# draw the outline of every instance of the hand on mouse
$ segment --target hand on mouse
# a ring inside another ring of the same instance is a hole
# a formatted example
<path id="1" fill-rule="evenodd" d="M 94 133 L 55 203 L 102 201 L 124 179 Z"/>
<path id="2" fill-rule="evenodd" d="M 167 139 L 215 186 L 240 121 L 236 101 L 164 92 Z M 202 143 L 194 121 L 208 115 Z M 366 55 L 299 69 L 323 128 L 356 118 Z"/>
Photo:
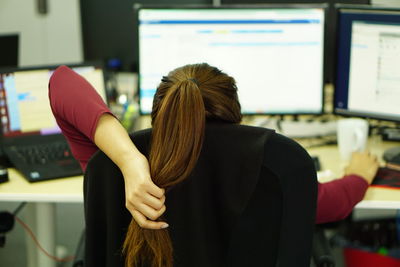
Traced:
<path id="1" fill-rule="evenodd" d="M 365 179 L 368 184 L 371 184 L 376 174 L 379 167 L 379 164 L 376 156 L 369 153 L 370 152 L 364 151 L 366 152 L 355 152 L 353 153 L 350 161 L 348 166 L 345 169 L 345 175 L 350 175 L 352 174 L 357 175 Z"/>

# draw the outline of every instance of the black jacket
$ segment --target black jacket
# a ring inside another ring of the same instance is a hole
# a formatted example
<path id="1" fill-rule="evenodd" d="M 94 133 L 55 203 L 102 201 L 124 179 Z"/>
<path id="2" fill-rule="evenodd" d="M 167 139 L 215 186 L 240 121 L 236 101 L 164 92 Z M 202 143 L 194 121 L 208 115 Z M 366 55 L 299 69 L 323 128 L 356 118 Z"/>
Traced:
<path id="1" fill-rule="evenodd" d="M 202 150 L 197 164 L 192 173 L 185 181 L 169 190 L 166 197 L 167 210 L 165 214 L 174 248 L 174 266 L 206 267 L 219 266 L 297 266 L 309 266 L 312 235 L 315 216 L 317 193 L 317 181 L 313 163 L 306 151 L 295 142 L 268 129 L 221 123 L 209 123 L 206 127 L 206 134 Z M 94 267 L 109 266 L 123 266 L 123 258 L 121 248 L 131 217 L 125 206 L 124 185 L 122 176 L 117 166 L 100 151 L 90 159 L 85 176 L 86 266 Z M 131 135 L 133 141 L 140 151 L 147 156 L 151 134 L 151 130 L 145 130 Z"/>

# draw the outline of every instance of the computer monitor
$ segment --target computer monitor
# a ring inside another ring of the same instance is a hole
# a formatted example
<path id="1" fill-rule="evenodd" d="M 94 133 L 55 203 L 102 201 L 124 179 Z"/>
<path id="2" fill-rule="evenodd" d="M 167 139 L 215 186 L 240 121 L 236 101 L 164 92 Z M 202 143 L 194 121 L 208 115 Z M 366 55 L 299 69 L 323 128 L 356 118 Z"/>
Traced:
<path id="1" fill-rule="evenodd" d="M 163 76 L 173 69 L 184 65 L 205 62 L 218 68 L 236 79 L 243 114 L 320 114 L 323 110 L 323 73 L 325 9 L 324 5 L 287 5 L 283 6 L 198 8 L 181 7 L 175 8 L 148 8 L 142 7 L 138 9 L 139 86 L 140 110 L 143 115 L 151 112 L 154 93 Z"/>
<path id="2" fill-rule="evenodd" d="M 336 114 L 366 117 L 387 120 L 400 121 L 400 65 L 400 9 L 392 9 L 380 7 L 362 6 L 337 6 L 338 23 L 337 32 L 337 54 L 334 110 Z"/>
<path id="3" fill-rule="evenodd" d="M 29 135 L 45 135 L 62 133 L 52 114 L 49 101 L 48 92 L 48 86 L 49 80 L 56 66 L 40 66 L 42 67 L 24 68 L 0 69 L 0 116 L 3 141 L 8 138 L 12 138 Z M 105 101 L 106 97 L 103 72 L 100 65 L 85 64 L 83 65 L 76 65 L 70 66 L 73 70 L 80 74 L 94 86 Z"/>

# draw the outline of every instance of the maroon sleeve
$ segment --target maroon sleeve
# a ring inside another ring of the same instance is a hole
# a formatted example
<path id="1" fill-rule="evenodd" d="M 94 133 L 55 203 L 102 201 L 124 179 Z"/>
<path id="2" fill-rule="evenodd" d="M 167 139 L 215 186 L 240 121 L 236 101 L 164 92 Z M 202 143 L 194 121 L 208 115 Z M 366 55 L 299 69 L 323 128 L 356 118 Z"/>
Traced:
<path id="1" fill-rule="evenodd" d="M 87 163 L 90 158 L 98 149 L 94 143 L 94 135 L 98 120 L 103 113 L 111 113 L 107 106 L 93 87 L 81 76 L 66 66 L 60 66 L 54 72 L 49 81 L 49 93 L 50 105 L 53 113 L 58 124 L 66 138 L 69 144 L 74 157 L 79 161 L 83 170 L 85 170 Z"/>
<path id="2" fill-rule="evenodd" d="M 356 175 L 347 175 L 340 179 L 325 183 L 320 183 L 318 186 L 318 195 L 317 210 L 316 223 L 325 223 L 340 220 L 348 216 L 356 204 L 362 200 L 369 184 L 361 177 Z"/>

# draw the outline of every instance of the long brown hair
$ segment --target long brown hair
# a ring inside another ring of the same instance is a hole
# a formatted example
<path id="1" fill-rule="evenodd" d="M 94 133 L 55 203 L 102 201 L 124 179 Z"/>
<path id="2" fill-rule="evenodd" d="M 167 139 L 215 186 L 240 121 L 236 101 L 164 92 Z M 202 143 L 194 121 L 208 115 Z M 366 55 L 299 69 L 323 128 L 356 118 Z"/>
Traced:
<path id="1" fill-rule="evenodd" d="M 216 68 L 204 63 L 184 66 L 172 71 L 162 79 L 154 97 L 152 113 L 152 135 L 149 159 L 151 176 L 155 184 L 162 188 L 167 189 L 188 177 L 195 165 L 200 154 L 204 137 L 205 121 L 210 119 L 234 123 L 239 123 L 242 117 L 234 79 Z M 126 257 L 125 266 L 139 266 L 145 262 L 153 267 L 173 267 L 173 250 L 171 240 L 167 229 L 159 230 L 149 230 L 143 229 L 132 219 L 127 232 L 123 248 Z"/>

